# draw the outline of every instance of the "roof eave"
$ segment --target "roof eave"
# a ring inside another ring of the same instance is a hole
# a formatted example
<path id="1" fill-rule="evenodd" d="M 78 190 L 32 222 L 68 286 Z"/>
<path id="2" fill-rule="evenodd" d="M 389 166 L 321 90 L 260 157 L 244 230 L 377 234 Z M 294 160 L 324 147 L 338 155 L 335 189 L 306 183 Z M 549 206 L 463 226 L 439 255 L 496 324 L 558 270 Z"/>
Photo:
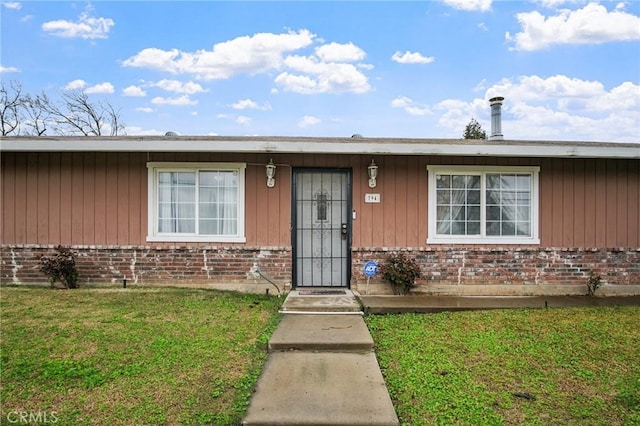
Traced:
<path id="1" fill-rule="evenodd" d="M 640 144 L 585 142 L 513 141 L 506 140 L 498 142 L 491 141 L 432 139 L 348 138 L 240 137 L 225 138 L 221 137 L 139 137 L 37 138 L 3 138 L 0 142 L 0 151 L 5 152 L 212 152 L 267 153 L 346 154 L 391 155 L 444 155 L 467 156 L 530 157 L 620 158 L 640 158 Z"/>

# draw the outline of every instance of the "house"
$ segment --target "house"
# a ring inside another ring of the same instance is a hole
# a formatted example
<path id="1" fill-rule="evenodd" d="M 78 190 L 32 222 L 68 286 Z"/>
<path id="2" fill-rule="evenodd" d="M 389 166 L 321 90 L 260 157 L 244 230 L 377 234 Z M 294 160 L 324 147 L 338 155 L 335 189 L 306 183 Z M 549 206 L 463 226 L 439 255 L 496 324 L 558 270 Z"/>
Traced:
<path id="1" fill-rule="evenodd" d="M 3 283 L 44 282 L 37 259 L 58 245 L 71 246 L 77 255 L 80 284 L 119 283 L 190 285 L 263 292 L 310 286 L 351 288 L 370 293 L 390 293 L 389 287 L 378 276 L 366 277 L 362 268 L 370 260 L 381 262 L 390 251 L 404 250 L 419 263 L 423 274 L 418 291 L 451 295 L 527 295 L 584 294 L 590 272 L 602 276 L 602 294 L 640 294 L 640 144 L 503 140 L 495 129 L 490 140 L 399 139 L 387 138 L 213 137 L 169 136 L 153 137 L 9 137 L 1 139 L 1 279 Z"/>

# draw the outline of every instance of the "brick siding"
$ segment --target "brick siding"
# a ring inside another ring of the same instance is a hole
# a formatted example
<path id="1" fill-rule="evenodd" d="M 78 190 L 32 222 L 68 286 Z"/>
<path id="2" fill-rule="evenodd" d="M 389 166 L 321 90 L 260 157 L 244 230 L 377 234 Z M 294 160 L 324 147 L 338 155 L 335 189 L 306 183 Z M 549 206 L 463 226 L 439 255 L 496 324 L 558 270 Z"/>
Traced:
<path id="1" fill-rule="evenodd" d="M 282 283 L 290 283 L 291 271 L 291 249 L 285 248 L 210 247 L 151 246 L 71 246 L 72 250 L 76 255 L 76 264 L 79 274 L 79 284 L 121 283 L 125 277 L 131 284 L 193 284 L 231 282 L 245 283 L 261 280 L 260 273 L 272 280 Z M 2 257 L 0 276 L 3 283 L 37 283 L 46 282 L 46 277 L 39 271 L 39 256 L 54 253 L 55 246 L 22 245 L 24 246 L 2 246 L 0 250 Z"/>
<path id="2" fill-rule="evenodd" d="M 602 277 L 603 284 L 620 285 L 640 284 L 640 249 L 541 248 L 477 247 L 471 248 L 441 247 L 436 248 L 401 248 L 414 258 L 420 267 L 423 277 L 417 284 L 422 285 L 436 284 L 443 285 L 563 285 L 586 284 L 591 271 Z M 363 248 L 353 250 L 353 281 L 360 283 L 366 281 L 363 271 L 364 264 L 371 259 L 380 262 L 394 249 L 382 248 Z"/>
<path id="3" fill-rule="evenodd" d="M 421 247 L 417 248 L 402 248 L 419 263 L 423 278 L 417 283 L 425 288 L 436 285 L 499 286 L 536 285 L 567 286 L 586 283 L 591 271 L 602 277 L 603 284 L 620 286 L 640 284 L 640 248 L 632 249 L 485 247 Z M 236 283 L 240 284 L 266 282 L 260 274 L 279 284 L 290 286 L 292 274 L 292 253 L 290 247 L 246 247 L 242 246 L 220 247 L 150 246 L 71 246 L 76 254 L 80 285 L 91 284 L 121 283 L 125 277 L 130 284 L 168 284 L 172 285 Z M 0 281 L 4 284 L 18 283 L 46 283 L 46 277 L 39 271 L 39 256 L 53 253 L 55 246 L 18 245 L 1 245 Z M 363 271 L 364 264 L 371 259 L 381 262 L 393 248 L 354 248 L 352 252 L 352 284 L 354 288 L 367 281 Z M 382 284 L 378 275 L 370 283 Z"/>

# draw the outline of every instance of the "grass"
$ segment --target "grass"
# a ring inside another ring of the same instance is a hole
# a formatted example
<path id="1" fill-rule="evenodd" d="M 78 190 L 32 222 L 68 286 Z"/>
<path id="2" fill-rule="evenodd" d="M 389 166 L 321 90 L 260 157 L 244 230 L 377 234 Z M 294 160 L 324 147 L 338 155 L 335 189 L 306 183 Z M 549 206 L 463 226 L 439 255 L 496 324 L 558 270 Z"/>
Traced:
<path id="1" fill-rule="evenodd" d="M 197 424 L 234 425 L 240 422 L 266 356 L 266 344 L 279 319 L 277 311 L 282 300 L 271 297 L 192 289 L 160 288 L 52 290 L 44 288 L 1 287 L 0 291 L 1 329 L 1 388 L 2 404 L 0 424 L 17 421 L 14 412 L 27 412 L 42 416 L 46 414 L 58 424 L 88 425 L 93 424 Z"/>
<path id="2" fill-rule="evenodd" d="M 535 310 L 508 310 L 429 314 L 413 314 L 365 317 L 376 345 L 376 352 L 391 396 L 403 425 L 640 425 L 640 307 L 603 307 Z"/>

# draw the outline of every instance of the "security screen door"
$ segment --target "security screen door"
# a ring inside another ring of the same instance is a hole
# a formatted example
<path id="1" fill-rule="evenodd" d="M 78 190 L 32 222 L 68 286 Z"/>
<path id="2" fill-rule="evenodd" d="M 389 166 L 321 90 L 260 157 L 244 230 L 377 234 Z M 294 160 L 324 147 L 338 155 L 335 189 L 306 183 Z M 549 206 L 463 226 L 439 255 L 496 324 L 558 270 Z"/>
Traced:
<path id="1" fill-rule="evenodd" d="M 299 169 L 293 171 L 293 219 L 294 265 L 293 278 L 295 287 L 348 287 L 350 275 L 350 260 L 349 253 L 351 224 L 350 220 L 351 198 L 350 171 L 338 170 Z"/>

